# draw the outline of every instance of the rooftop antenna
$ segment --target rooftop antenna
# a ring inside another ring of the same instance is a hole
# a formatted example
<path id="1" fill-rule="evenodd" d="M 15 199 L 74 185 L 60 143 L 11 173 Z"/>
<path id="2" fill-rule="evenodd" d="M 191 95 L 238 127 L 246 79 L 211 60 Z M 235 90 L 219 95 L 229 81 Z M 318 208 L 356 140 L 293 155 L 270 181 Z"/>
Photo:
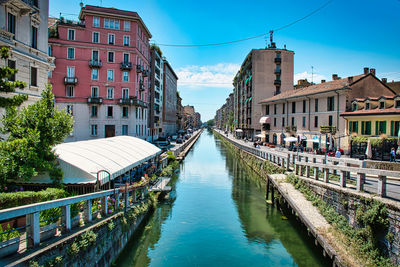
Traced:
<path id="1" fill-rule="evenodd" d="M 270 43 L 271 43 L 269 47 L 272 48 L 276 48 L 276 46 L 274 42 L 273 41 L 273 30 L 271 30 L 269 31 L 270 35 Z"/>
<path id="2" fill-rule="evenodd" d="M 312 79 L 311 84 L 313 84 L 313 68 L 315 67 L 311 66 L 312 72 Z"/>

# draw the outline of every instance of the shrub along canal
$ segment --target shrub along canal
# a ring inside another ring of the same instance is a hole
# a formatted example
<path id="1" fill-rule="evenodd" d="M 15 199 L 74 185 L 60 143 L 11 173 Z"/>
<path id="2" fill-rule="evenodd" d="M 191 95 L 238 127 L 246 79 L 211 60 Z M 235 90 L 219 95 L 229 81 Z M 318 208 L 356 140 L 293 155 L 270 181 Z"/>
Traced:
<path id="1" fill-rule="evenodd" d="M 211 132 L 205 131 L 189 153 L 181 166 L 180 171 L 173 181 L 175 185 L 170 200 L 160 204 L 145 224 L 129 243 L 117 261 L 115 266 L 257 266 L 327 266 L 331 264 L 323 258 L 320 251 L 315 247 L 313 240 L 309 238 L 303 226 L 291 216 L 286 220 L 282 219 L 282 213 L 275 207 L 265 203 L 265 183 L 226 148 Z"/>

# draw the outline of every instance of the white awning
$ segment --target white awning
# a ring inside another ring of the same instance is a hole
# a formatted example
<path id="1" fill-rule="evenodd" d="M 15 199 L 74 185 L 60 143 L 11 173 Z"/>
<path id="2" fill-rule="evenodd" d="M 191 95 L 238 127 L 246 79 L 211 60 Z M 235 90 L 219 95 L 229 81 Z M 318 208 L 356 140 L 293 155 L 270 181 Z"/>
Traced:
<path id="1" fill-rule="evenodd" d="M 296 142 L 297 140 L 297 138 L 293 137 L 288 137 L 284 139 L 286 143 L 287 142 Z"/>
<path id="2" fill-rule="evenodd" d="M 64 171 L 64 183 L 97 183 L 97 173 L 104 170 L 110 173 L 110 179 L 112 180 L 128 171 L 157 156 L 161 151 L 159 148 L 148 142 L 141 139 L 129 136 L 120 136 L 116 137 L 58 144 L 54 149 L 58 157 L 59 166 Z M 108 176 L 103 173 L 99 176 L 101 184 L 108 182 Z"/>
<path id="3" fill-rule="evenodd" d="M 243 132 L 243 130 L 241 129 L 237 129 L 234 131 L 239 132 Z"/>
<path id="4" fill-rule="evenodd" d="M 270 117 L 266 116 L 264 116 L 260 118 L 259 123 L 262 124 L 270 123 L 271 121 Z"/>

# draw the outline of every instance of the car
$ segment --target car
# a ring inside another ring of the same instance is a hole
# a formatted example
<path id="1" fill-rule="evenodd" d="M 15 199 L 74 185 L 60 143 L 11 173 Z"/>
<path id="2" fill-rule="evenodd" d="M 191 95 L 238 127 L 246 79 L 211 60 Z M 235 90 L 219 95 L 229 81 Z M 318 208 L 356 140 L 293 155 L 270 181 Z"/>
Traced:
<path id="1" fill-rule="evenodd" d="M 177 144 L 182 144 L 183 142 L 182 138 L 177 138 L 176 141 Z"/>
<path id="2" fill-rule="evenodd" d="M 171 140 L 176 141 L 178 137 L 177 135 L 172 135 L 171 138 Z"/>

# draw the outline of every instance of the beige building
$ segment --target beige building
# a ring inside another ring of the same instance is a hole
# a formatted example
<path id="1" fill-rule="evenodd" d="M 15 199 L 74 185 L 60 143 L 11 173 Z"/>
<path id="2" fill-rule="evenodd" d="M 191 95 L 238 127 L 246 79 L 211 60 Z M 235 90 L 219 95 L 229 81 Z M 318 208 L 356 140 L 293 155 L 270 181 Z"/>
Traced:
<path id="1" fill-rule="evenodd" d="M 332 139 L 332 147 L 348 150 L 348 139 L 349 135 L 345 130 L 345 119 L 339 115 L 351 109 L 351 100 L 367 96 L 376 97 L 384 95 L 392 95 L 395 93 L 375 76 L 375 70 L 373 69 L 364 68 L 364 73 L 360 75 L 345 78 L 341 78 L 334 74 L 331 81 L 309 86 L 304 88 L 293 90 L 289 90 L 281 94 L 260 101 L 263 107 L 263 112 L 264 116 L 257 121 L 263 128 L 263 134 L 265 134 L 265 140 L 274 144 L 289 145 L 284 139 L 290 136 L 294 137 L 305 146 L 310 148 L 325 147 Z M 326 140 L 326 136 L 320 132 L 322 126 L 336 126 L 336 133 Z"/>
<path id="2" fill-rule="evenodd" d="M 32 1 L 12 0 L 2 0 L 0 4 L 0 47 L 10 47 L 10 56 L 7 62 L 1 61 L 0 66 L 6 64 L 10 67 L 18 69 L 17 74 L 10 80 L 19 80 L 26 83 L 26 87 L 22 90 L 16 88 L 16 94 L 27 94 L 29 97 L 28 101 L 23 104 L 28 105 L 35 102 L 40 99 L 40 95 L 48 81 L 49 72 L 54 69 L 53 62 L 53 58 L 48 56 L 48 0 L 36 0 Z"/>
<path id="3" fill-rule="evenodd" d="M 165 58 L 162 66 L 164 67 L 163 72 L 163 95 L 162 102 L 163 100 L 162 119 L 162 131 L 161 136 L 167 136 L 174 135 L 177 131 L 177 127 L 176 123 L 177 117 L 177 82 L 178 78 L 173 69 L 169 63 Z"/>
<path id="4" fill-rule="evenodd" d="M 250 138 L 261 132 L 261 126 L 259 122 L 260 117 L 264 114 L 260 102 L 264 99 L 283 93 L 289 90 L 293 90 L 293 62 L 294 52 L 284 49 L 277 49 L 274 45 L 264 49 L 252 49 L 244 61 L 239 71 L 236 75 L 233 82 L 234 86 L 234 121 L 236 130 L 241 129 L 246 137 Z"/>

